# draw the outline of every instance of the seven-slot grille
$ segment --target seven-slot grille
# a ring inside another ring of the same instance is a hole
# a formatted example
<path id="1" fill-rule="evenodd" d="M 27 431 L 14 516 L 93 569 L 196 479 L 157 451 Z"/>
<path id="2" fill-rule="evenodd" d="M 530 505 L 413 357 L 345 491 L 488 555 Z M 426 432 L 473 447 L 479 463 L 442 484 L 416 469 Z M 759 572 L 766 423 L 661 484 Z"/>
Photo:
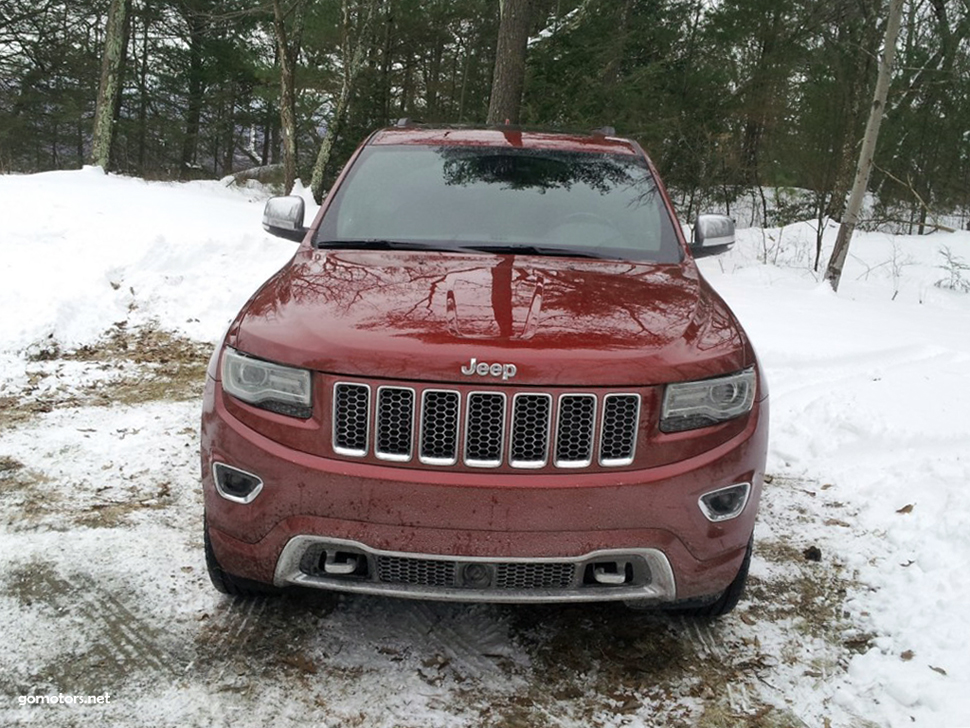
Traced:
<path id="1" fill-rule="evenodd" d="M 368 384 L 337 382 L 333 389 L 333 448 L 337 454 L 362 458 L 372 452 L 378 459 L 408 463 L 415 455 L 423 465 L 452 466 L 461 461 L 465 466 L 485 468 L 507 465 L 520 469 L 542 468 L 551 462 L 558 468 L 584 468 L 596 463 L 607 468 L 623 466 L 633 463 L 640 412 L 640 396 L 634 393 L 562 394 L 557 398 L 545 393 L 518 392 L 510 397 L 501 391 L 469 391 L 429 388 L 419 392 L 410 387 L 386 386 L 376 387 L 376 398 Z"/>

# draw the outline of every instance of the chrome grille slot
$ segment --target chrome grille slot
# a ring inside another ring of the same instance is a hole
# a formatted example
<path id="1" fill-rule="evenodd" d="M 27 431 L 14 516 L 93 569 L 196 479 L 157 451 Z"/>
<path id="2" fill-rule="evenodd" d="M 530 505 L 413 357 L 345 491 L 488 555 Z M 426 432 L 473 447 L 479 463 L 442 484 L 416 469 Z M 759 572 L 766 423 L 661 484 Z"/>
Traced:
<path id="1" fill-rule="evenodd" d="M 635 394 L 611 394 L 604 398 L 600 443 L 599 459 L 600 465 L 613 467 L 631 464 L 634 458 L 640 405 L 640 397 Z"/>
<path id="2" fill-rule="evenodd" d="M 500 563 L 496 565 L 495 581 L 494 586 L 499 589 L 568 589 L 572 584 L 575 572 L 575 565 L 571 563 L 553 563 Z"/>
<path id="3" fill-rule="evenodd" d="M 464 457 L 465 464 L 474 467 L 496 467 L 502 465 L 506 401 L 505 395 L 500 393 L 476 392 L 470 394 L 467 400 Z"/>
<path id="4" fill-rule="evenodd" d="M 580 468 L 589 466 L 592 462 L 594 429 L 596 410 L 596 399 L 594 395 L 581 394 L 579 395 L 562 395 L 559 400 L 558 423 L 557 427 L 555 464 L 559 467 L 568 468 Z"/>
<path id="5" fill-rule="evenodd" d="M 383 386 L 378 389 L 376 414 L 375 453 L 379 459 L 402 462 L 410 461 L 412 455 L 414 408 L 415 393 L 413 389 Z"/>
<path id="6" fill-rule="evenodd" d="M 546 466 L 548 459 L 551 404 L 552 398 L 547 394 L 521 394 L 514 395 L 513 403 L 512 430 L 510 448 L 510 465 L 519 468 L 540 468 Z"/>
<path id="7" fill-rule="evenodd" d="M 339 454 L 360 457 L 367 454 L 368 446 L 370 389 L 367 385 L 344 383 L 338 383 L 334 386 L 333 409 L 333 448 Z"/>
<path id="8" fill-rule="evenodd" d="M 425 390 L 422 397 L 420 459 L 422 463 L 437 465 L 454 465 L 458 458 L 458 433 L 460 418 L 460 396 L 458 392 L 447 390 Z"/>
<path id="9" fill-rule="evenodd" d="M 377 569 L 378 579 L 383 582 L 423 586 L 452 587 L 456 585 L 457 581 L 456 574 L 458 565 L 454 561 L 388 556 L 381 555 L 377 559 Z"/>

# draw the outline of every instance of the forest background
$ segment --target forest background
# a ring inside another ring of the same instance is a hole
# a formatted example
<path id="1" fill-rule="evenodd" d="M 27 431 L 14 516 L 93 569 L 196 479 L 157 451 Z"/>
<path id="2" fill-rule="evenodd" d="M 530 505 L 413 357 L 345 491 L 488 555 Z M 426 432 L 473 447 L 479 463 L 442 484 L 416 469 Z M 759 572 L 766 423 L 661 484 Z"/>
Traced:
<path id="1" fill-rule="evenodd" d="M 877 73 L 888 5 L 881 0 L 284 0 L 0 0 L 0 173 L 76 168 L 92 161 L 95 115 L 113 57 L 117 89 L 100 102 L 111 106 L 107 169 L 155 180 L 257 175 L 289 189 L 298 177 L 324 190 L 355 147 L 370 131 L 404 117 L 432 123 L 480 124 L 503 117 L 524 125 L 583 130 L 608 125 L 640 142 L 656 162 L 685 219 L 712 207 L 728 213 L 742 195 L 756 201 L 754 226 L 809 220 L 840 220 L 852 182 Z M 970 2 L 966 0 L 906 0 L 891 84 L 870 186 L 874 196 L 864 224 L 919 234 L 932 232 L 941 218 L 970 226 Z M 508 60 L 516 42 L 502 16 L 513 17 L 519 29 L 525 64 L 502 72 L 522 75 L 520 101 L 497 117 L 500 79 L 495 59 Z"/>

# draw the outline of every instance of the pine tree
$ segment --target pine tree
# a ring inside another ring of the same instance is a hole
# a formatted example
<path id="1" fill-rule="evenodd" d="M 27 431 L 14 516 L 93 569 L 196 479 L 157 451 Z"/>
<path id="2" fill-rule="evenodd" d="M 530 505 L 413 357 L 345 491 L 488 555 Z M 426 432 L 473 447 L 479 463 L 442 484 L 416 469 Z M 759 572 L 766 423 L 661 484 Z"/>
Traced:
<path id="1" fill-rule="evenodd" d="M 515 124 L 519 123 L 522 96 L 524 88 L 528 34 L 531 21 L 532 0 L 500 0 L 500 23 L 493 80 L 488 112 L 487 123 L 495 125 L 507 122 Z"/>

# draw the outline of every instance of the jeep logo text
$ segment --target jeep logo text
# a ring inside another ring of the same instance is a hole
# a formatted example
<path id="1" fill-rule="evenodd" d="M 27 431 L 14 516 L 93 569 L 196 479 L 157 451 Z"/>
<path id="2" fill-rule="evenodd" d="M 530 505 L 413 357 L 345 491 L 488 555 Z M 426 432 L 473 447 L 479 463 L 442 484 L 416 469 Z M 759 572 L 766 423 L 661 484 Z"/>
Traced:
<path id="1" fill-rule="evenodd" d="M 500 377 L 504 380 L 508 380 L 516 375 L 517 367 L 513 364 L 479 362 L 474 356 L 468 364 L 461 368 L 461 373 L 468 376 L 474 375 Z"/>

